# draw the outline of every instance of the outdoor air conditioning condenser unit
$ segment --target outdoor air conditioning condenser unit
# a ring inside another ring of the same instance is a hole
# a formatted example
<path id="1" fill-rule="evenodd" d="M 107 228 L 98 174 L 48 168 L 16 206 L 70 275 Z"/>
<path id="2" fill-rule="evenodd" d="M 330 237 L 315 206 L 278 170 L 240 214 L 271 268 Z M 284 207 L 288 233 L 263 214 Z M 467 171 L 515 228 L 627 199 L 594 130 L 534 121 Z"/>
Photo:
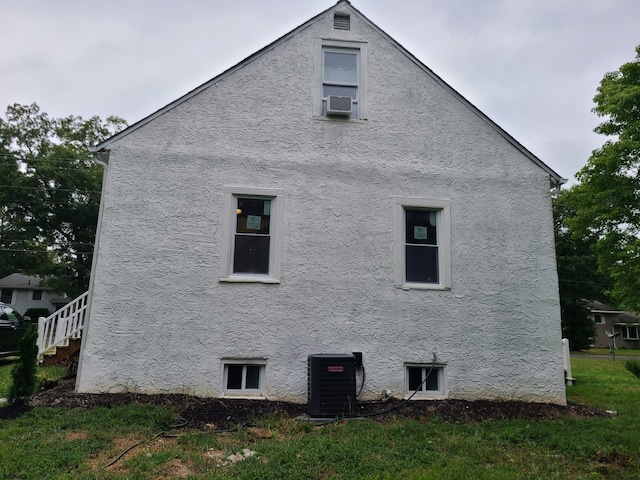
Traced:
<path id="1" fill-rule="evenodd" d="M 315 417 L 326 417 L 349 416 L 353 413 L 356 394 L 356 377 L 355 373 L 356 357 L 351 354 L 314 354 L 308 356 L 308 408 L 309 414 Z"/>

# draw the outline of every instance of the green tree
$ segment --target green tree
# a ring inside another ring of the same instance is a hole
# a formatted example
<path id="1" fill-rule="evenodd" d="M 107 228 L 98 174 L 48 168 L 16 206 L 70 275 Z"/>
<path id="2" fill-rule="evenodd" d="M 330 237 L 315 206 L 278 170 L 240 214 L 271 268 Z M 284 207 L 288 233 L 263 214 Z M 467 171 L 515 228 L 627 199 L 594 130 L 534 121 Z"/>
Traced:
<path id="1" fill-rule="evenodd" d="M 589 314 L 585 301 L 590 299 L 608 302 L 606 291 L 610 286 L 610 280 L 599 273 L 595 251 L 597 238 L 591 231 L 575 232 L 571 230 L 570 225 L 576 213 L 577 207 L 572 204 L 571 190 L 565 190 L 556 195 L 553 201 L 554 224 L 561 310 L 561 321 L 563 338 L 568 338 L 572 350 L 581 350 L 588 349 L 591 343 L 591 339 L 594 335 L 594 323 Z"/>
<path id="2" fill-rule="evenodd" d="M 108 117 L 106 122 L 95 116 L 87 120 L 78 117 L 51 118 L 35 104 L 27 105 L 15 104 L 7 108 L 5 119 L 0 118 L 0 170 L 3 174 L 0 193 L 0 275 L 5 275 L 15 268 L 21 268 L 28 272 L 49 275 L 49 286 L 73 296 L 83 292 L 88 287 L 101 189 L 102 167 L 93 163 L 88 147 L 109 137 L 126 127 L 126 121 L 116 117 Z"/>
<path id="3" fill-rule="evenodd" d="M 588 232 L 596 237 L 595 249 L 600 272 L 610 277 L 614 283 L 610 293 L 620 306 L 632 311 L 640 311 L 640 200 L 640 46 L 637 46 L 635 60 L 621 66 L 618 71 L 607 73 L 603 78 L 594 97 L 595 106 L 593 110 L 597 115 L 604 118 L 603 122 L 595 128 L 595 132 L 610 137 L 601 147 L 593 152 L 586 165 L 576 176 L 581 183 L 571 189 L 572 200 L 577 207 L 575 215 L 570 222 L 573 232 Z"/>

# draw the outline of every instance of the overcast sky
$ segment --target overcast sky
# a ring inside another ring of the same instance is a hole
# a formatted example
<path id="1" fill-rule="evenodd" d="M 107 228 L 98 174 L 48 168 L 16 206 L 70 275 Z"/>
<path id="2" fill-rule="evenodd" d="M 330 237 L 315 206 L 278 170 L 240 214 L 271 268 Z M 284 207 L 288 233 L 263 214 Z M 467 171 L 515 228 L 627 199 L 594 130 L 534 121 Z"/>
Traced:
<path id="1" fill-rule="evenodd" d="M 235 64 L 337 2 L 325 0 L 0 0 L 0 108 L 3 116 L 7 104 L 35 102 L 52 116 L 78 115 L 84 117 L 118 115 L 133 124 Z M 591 112 L 593 97 L 602 75 L 635 58 L 634 47 L 640 43 L 640 0 L 352 0 L 353 5 L 554 170 L 569 180 L 586 163 L 591 151 L 605 140 L 591 131 L 600 120 Z"/>

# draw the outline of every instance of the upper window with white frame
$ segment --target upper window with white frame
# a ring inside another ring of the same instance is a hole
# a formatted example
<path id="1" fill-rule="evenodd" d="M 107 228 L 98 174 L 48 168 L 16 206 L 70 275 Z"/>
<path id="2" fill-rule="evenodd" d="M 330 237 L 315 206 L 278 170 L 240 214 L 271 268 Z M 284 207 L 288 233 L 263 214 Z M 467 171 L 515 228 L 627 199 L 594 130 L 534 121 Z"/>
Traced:
<path id="1" fill-rule="evenodd" d="M 221 281 L 278 283 L 280 276 L 280 258 L 283 203 L 283 191 L 274 189 L 236 188 L 225 189 L 225 216 L 223 224 L 223 254 L 221 258 Z"/>
<path id="2" fill-rule="evenodd" d="M 450 204 L 448 200 L 433 199 L 395 198 L 395 241 L 394 250 L 395 282 L 396 286 L 404 288 L 431 289 L 450 289 L 451 285 L 450 252 Z"/>
<path id="3" fill-rule="evenodd" d="M 352 42 L 328 40 L 318 40 L 316 47 L 319 67 L 316 74 L 317 78 L 314 105 L 314 115 L 338 118 L 366 119 L 366 44 L 361 42 Z"/>
<path id="4" fill-rule="evenodd" d="M 15 290 L 13 289 L 1 289 L 0 302 L 8 304 L 14 304 L 14 294 Z"/>

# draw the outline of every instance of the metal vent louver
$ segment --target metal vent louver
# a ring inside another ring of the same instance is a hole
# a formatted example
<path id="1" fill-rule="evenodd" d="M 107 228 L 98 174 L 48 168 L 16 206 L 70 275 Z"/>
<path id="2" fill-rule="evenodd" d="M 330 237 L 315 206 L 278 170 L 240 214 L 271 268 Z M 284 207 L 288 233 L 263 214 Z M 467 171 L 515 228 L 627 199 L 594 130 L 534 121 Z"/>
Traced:
<path id="1" fill-rule="evenodd" d="M 356 394 L 355 369 L 356 360 L 354 354 L 314 354 L 308 356 L 308 412 L 315 417 L 325 417 L 348 416 L 352 415 L 355 403 Z"/>
<path id="2" fill-rule="evenodd" d="M 349 15 L 341 14 L 336 13 L 334 16 L 334 29 L 346 30 L 350 30 L 350 17 Z"/>
<path id="3" fill-rule="evenodd" d="M 352 110 L 352 97 L 348 96 L 327 96 L 327 115 L 332 116 L 337 116 L 350 117 Z"/>

